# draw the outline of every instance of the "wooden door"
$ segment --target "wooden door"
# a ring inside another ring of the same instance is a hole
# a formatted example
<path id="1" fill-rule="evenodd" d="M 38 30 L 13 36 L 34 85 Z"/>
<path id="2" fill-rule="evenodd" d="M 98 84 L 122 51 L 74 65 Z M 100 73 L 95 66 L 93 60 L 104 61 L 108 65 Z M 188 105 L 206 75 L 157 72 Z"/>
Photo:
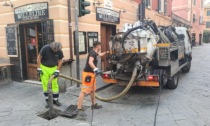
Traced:
<path id="1" fill-rule="evenodd" d="M 116 26 L 114 25 L 108 25 L 102 24 L 101 27 L 101 38 L 102 48 L 102 52 L 107 51 L 109 51 L 109 41 L 111 40 L 111 36 L 115 34 L 116 34 Z M 101 58 L 101 62 L 102 70 L 106 71 L 111 70 L 111 67 L 108 61 L 109 54 L 105 54 L 107 55 Z"/>
<path id="2" fill-rule="evenodd" d="M 28 79 L 35 80 L 39 79 L 37 77 L 37 64 L 38 48 L 38 41 L 37 28 L 37 24 L 29 24 L 24 27 L 25 44 L 26 54 L 26 59 L 27 71 Z"/>
<path id="3" fill-rule="evenodd" d="M 201 45 L 202 39 L 202 34 L 199 34 L 199 45 Z"/>

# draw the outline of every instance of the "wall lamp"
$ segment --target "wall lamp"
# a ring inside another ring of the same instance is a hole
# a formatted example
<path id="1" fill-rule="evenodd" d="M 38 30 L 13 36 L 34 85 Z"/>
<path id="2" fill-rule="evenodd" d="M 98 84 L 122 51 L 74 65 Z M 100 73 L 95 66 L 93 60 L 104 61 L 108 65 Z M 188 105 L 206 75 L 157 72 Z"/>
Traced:
<path id="1" fill-rule="evenodd" d="M 2 5 L 5 6 L 9 6 L 13 7 L 13 5 L 10 0 L 7 0 L 6 0 L 4 4 Z M 8 1 L 10 2 L 10 4 L 7 2 Z"/>
<path id="2" fill-rule="evenodd" d="M 102 3 L 98 0 L 99 1 L 94 1 L 93 4 L 95 6 L 101 6 L 99 5 L 104 4 Z"/>

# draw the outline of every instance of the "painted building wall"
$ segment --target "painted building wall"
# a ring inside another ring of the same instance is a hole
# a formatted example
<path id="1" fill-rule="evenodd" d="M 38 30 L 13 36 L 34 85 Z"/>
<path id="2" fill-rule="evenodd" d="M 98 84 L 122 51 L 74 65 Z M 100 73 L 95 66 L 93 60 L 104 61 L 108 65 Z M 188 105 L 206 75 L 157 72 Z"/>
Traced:
<path id="1" fill-rule="evenodd" d="M 171 25 L 171 16 L 170 18 L 172 11 L 172 0 L 167 0 L 167 11 L 165 16 L 163 13 L 158 13 L 158 1 L 160 0 L 150 0 L 150 6 L 148 7 L 146 7 L 146 19 L 154 20 L 155 21 L 157 25 L 165 25 L 163 26 Z M 161 5 L 162 3 L 161 7 L 163 7 L 164 1 L 165 0 L 161 0 Z M 141 0 L 136 0 L 140 3 L 143 1 Z"/>
<path id="2" fill-rule="evenodd" d="M 72 49 L 73 54 L 74 52 L 74 41 L 72 38 L 71 42 L 73 46 L 71 47 L 70 48 L 69 40 L 69 25 L 72 29 L 73 32 L 74 30 L 74 0 L 70 0 L 71 6 L 71 18 L 72 23 L 68 24 L 68 13 L 67 0 L 50 0 L 52 1 L 47 1 L 49 3 L 49 19 L 53 19 L 54 23 L 54 31 L 55 41 L 58 41 L 62 43 L 63 47 L 64 56 L 65 60 L 70 58 L 70 49 Z M 3 61 L 8 61 L 9 58 L 7 54 L 6 41 L 5 27 L 9 24 L 13 24 L 15 23 L 14 18 L 14 9 L 16 7 L 32 3 L 45 2 L 47 2 L 43 0 L 11 0 L 12 3 L 14 7 L 12 8 L 8 6 L 3 6 L 4 2 L 0 2 L 0 48 L 1 52 L 0 55 L 0 59 L 8 59 Z M 138 6 L 137 2 L 128 0 L 114 0 L 113 3 L 113 10 L 118 11 L 122 10 L 122 9 L 126 11 L 125 13 L 121 13 L 120 16 L 120 24 L 117 24 L 117 31 L 121 31 L 124 23 L 130 23 L 132 24 L 137 21 L 137 12 Z M 91 14 L 89 14 L 85 16 L 79 18 L 79 31 L 86 31 L 84 32 L 91 31 L 98 32 L 99 34 L 99 41 L 101 37 L 101 27 L 100 27 L 102 22 L 96 21 L 96 8 L 93 4 L 94 0 L 89 0 L 91 4 L 91 6 L 87 8 L 91 10 Z M 85 54 L 80 55 L 80 71 L 82 71 L 84 67 L 86 58 L 87 57 L 87 53 Z M 69 75 L 70 68 L 69 65 L 62 67 L 62 73 Z M 74 62 L 73 61 L 72 72 L 75 77 L 76 69 L 76 63 Z M 73 55 L 73 59 L 76 59 L 74 54 Z M 100 6 L 103 7 L 103 5 Z M 73 39 L 73 34 L 72 37 Z"/>
<path id="3" fill-rule="evenodd" d="M 210 22 L 210 16 L 208 15 L 207 14 L 208 11 L 210 11 L 210 4 L 208 4 L 208 5 L 204 7 L 204 11 L 203 14 L 205 23 L 204 28 L 204 30 L 210 30 L 210 28 L 209 28 L 206 26 L 207 22 Z"/>
<path id="4" fill-rule="evenodd" d="M 190 10 L 191 12 L 190 8 L 191 6 L 190 1 L 192 0 L 173 0 L 172 5 L 173 5 L 172 8 L 172 12 L 182 18 L 186 20 L 190 21 Z"/>
<path id="5" fill-rule="evenodd" d="M 203 34 L 203 32 L 202 32 L 204 27 L 200 21 L 200 19 L 203 15 L 203 9 L 204 9 L 202 5 L 204 2 L 204 0 L 173 0 L 172 7 L 172 12 L 182 18 L 189 21 L 190 23 L 191 21 L 191 27 L 192 25 L 191 32 L 192 33 L 196 33 L 196 43 L 200 42 L 199 41 L 199 34 Z M 193 22 L 193 15 L 195 15 L 195 22 Z"/>
<path id="6" fill-rule="evenodd" d="M 204 23 L 205 21 L 203 28 L 204 26 L 203 31 L 203 38 L 204 42 L 209 43 L 210 41 L 210 26 L 209 28 L 210 20 L 210 16 L 208 15 L 207 14 L 208 10 L 210 13 L 210 4 L 207 4 L 204 8 L 204 14 L 203 12 L 204 19 Z"/>
<path id="7" fill-rule="evenodd" d="M 68 38 L 68 30 L 66 30 L 63 28 L 68 26 L 67 19 L 67 4 L 65 0 L 54 0 L 49 2 L 49 19 L 53 19 L 54 21 L 54 31 L 55 41 L 60 41 L 63 45 L 63 50 L 66 58 L 69 58 L 69 42 L 67 38 Z M 6 40 L 5 27 L 9 24 L 15 23 L 14 18 L 14 14 L 13 9 L 20 6 L 31 3 L 43 2 L 47 2 L 44 0 L 12 0 L 12 5 L 13 3 L 14 8 L 12 8 L 9 6 L 3 6 L 4 2 L 0 2 L 0 44 L 0 48 L 1 52 L 0 54 L 0 58 L 8 58 L 6 44 Z"/>
<path id="8" fill-rule="evenodd" d="M 196 1 L 195 5 L 193 1 L 192 6 L 192 20 L 191 18 L 192 22 L 192 27 L 191 31 L 192 33 L 196 33 L 196 42 L 198 45 L 199 41 L 199 34 L 203 34 L 203 31 L 204 25 L 201 24 L 200 19 L 202 15 L 203 17 L 203 12 L 204 8 L 201 8 L 204 6 L 201 6 L 202 0 L 196 0 Z M 195 15 L 195 22 L 193 22 L 193 15 Z"/>

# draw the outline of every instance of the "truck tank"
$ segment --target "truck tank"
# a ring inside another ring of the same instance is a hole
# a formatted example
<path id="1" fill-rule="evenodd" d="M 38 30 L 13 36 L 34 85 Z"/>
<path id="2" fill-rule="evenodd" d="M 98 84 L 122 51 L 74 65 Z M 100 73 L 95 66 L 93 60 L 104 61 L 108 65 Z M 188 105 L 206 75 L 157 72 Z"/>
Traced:
<path id="1" fill-rule="evenodd" d="M 126 32 L 121 32 L 116 34 L 116 35 L 111 37 L 111 41 L 109 42 L 110 52 L 111 53 L 110 62 L 115 68 L 119 73 L 132 72 L 135 61 L 139 61 L 142 67 L 148 66 L 148 64 L 155 58 L 155 54 L 157 47 L 155 46 L 159 43 L 169 43 L 173 46 L 179 46 L 175 44 L 177 43 L 175 42 L 179 40 L 179 35 L 175 32 L 175 28 L 170 26 L 164 27 L 166 26 L 163 26 L 157 27 L 154 21 L 145 21 L 143 22 L 139 22 L 134 25 L 134 28 L 129 29 L 128 28 Z"/>
<path id="2" fill-rule="evenodd" d="M 152 61 L 152 58 L 156 50 L 156 45 L 159 40 L 159 37 L 151 27 L 144 26 L 144 24 L 140 23 L 134 27 L 139 27 L 139 28 L 127 34 L 126 38 L 123 39 L 124 36 L 125 38 L 126 32 L 117 33 L 116 35 L 112 37 L 112 39 L 109 43 L 110 50 L 113 57 L 111 58 L 111 62 L 115 63 L 120 62 L 125 62 L 131 58 L 134 57 L 137 59 L 147 61 Z"/>

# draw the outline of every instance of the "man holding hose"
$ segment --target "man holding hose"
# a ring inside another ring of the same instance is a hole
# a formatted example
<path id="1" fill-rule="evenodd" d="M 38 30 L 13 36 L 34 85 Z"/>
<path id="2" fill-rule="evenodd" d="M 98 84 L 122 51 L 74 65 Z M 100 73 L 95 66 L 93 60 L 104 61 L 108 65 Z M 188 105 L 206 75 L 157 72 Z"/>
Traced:
<path id="1" fill-rule="evenodd" d="M 78 111 L 77 111 L 79 116 L 83 117 L 88 116 L 83 112 L 82 107 L 82 105 L 84 97 L 86 94 L 90 94 L 91 99 L 92 103 L 91 109 L 99 109 L 103 107 L 95 102 L 95 98 L 96 80 L 96 76 L 101 74 L 102 73 L 100 69 L 98 68 L 97 67 L 98 60 L 97 59 L 98 56 L 102 57 L 103 56 L 107 53 L 109 53 L 109 51 L 108 51 L 101 53 L 100 54 L 101 47 L 101 43 L 97 41 L 93 43 L 93 50 L 90 51 L 87 58 L 86 65 L 82 73 L 82 83 L 81 92 L 79 96 L 77 107 Z"/>
<path id="2" fill-rule="evenodd" d="M 52 86 L 53 100 L 53 104 L 54 104 L 58 106 L 62 105 L 61 104 L 58 100 L 59 96 L 59 90 L 58 81 L 57 77 L 59 76 L 60 69 L 62 65 L 63 53 L 61 49 L 62 49 L 62 46 L 60 42 L 54 42 L 48 45 L 45 45 L 41 50 L 38 56 L 37 61 L 37 72 L 39 77 L 40 77 L 42 84 L 43 92 L 46 99 L 47 105 L 46 107 L 48 107 L 48 82 L 51 76 L 54 75 L 54 79 L 52 81 Z"/>

